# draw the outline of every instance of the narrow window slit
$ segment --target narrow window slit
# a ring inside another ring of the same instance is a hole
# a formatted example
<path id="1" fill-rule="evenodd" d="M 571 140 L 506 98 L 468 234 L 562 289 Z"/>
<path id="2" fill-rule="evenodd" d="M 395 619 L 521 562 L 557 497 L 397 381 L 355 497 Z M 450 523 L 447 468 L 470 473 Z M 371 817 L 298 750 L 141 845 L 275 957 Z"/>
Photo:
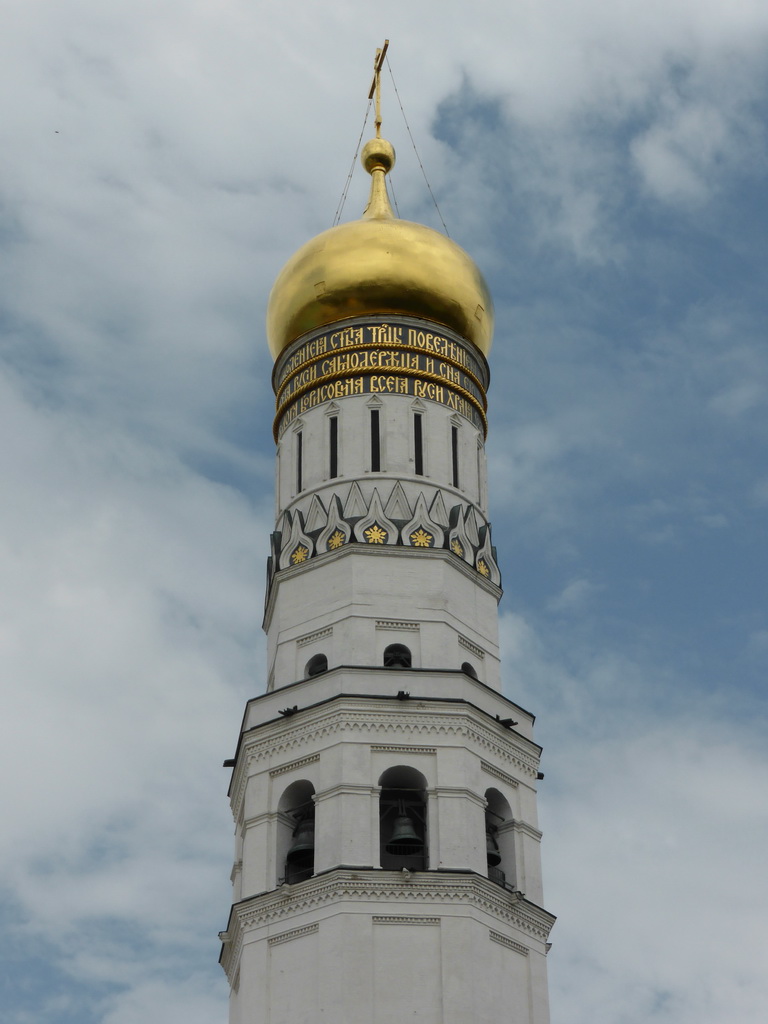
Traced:
<path id="1" fill-rule="evenodd" d="M 334 416 L 329 418 L 329 442 L 330 452 L 329 475 L 332 479 L 338 476 L 338 417 Z"/>
<path id="2" fill-rule="evenodd" d="M 370 414 L 371 444 L 371 471 L 375 472 L 379 472 L 381 468 L 380 433 L 379 409 L 371 409 Z"/>
<path id="3" fill-rule="evenodd" d="M 414 470 L 417 475 L 424 475 L 423 452 L 422 415 L 418 413 L 414 413 Z"/>

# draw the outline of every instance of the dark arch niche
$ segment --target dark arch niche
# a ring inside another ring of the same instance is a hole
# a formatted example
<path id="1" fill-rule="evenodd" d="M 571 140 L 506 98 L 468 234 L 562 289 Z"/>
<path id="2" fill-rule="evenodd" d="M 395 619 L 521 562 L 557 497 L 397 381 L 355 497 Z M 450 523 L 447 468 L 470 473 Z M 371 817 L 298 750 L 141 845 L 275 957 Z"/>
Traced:
<path id="1" fill-rule="evenodd" d="M 301 780 L 293 783 L 283 792 L 278 805 L 277 852 L 278 880 L 293 884 L 310 877 L 314 872 L 315 822 L 314 787 L 309 781 Z"/>
<path id="2" fill-rule="evenodd" d="M 389 870 L 427 870 L 427 809 L 426 778 L 413 767 L 401 765 L 386 770 L 380 778 L 380 855 L 382 868 Z"/>
<path id="3" fill-rule="evenodd" d="M 396 643 L 386 647 L 383 654 L 383 661 L 384 667 L 391 668 L 412 668 L 412 657 L 410 649 L 404 645 Z"/>
<path id="4" fill-rule="evenodd" d="M 484 793 L 487 802 L 485 817 L 488 878 L 506 887 L 514 888 L 515 880 L 514 837 L 514 825 L 511 808 L 505 797 L 496 788 L 490 788 Z"/>
<path id="5" fill-rule="evenodd" d="M 319 653 L 310 658 L 305 667 L 305 678 L 314 677 L 327 671 L 328 667 L 328 660 L 325 654 Z"/>

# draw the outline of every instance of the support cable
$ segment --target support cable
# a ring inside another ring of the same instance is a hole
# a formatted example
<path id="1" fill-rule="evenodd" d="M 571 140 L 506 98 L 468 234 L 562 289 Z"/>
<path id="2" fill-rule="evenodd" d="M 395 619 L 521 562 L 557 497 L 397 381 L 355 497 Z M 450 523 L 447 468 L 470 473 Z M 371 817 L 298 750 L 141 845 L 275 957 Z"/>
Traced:
<path id="1" fill-rule="evenodd" d="M 392 172 L 390 172 L 387 176 L 386 180 L 391 199 L 397 218 L 400 219 L 400 214 L 395 193 Z"/>
<path id="2" fill-rule="evenodd" d="M 392 82 L 393 88 L 396 95 L 409 137 L 428 190 L 436 209 L 439 218 L 446 236 L 450 238 L 450 234 L 435 197 L 427 176 L 408 122 L 405 113 L 395 81 L 389 60 L 386 57 L 386 62 Z"/>
<path id="3" fill-rule="evenodd" d="M 338 226 L 348 194 L 351 182 L 357 162 L 362 140 L 370 114 L 371 108 L 373 103 L 373 99 L 369 98 L 362 127 L 345 184 L 343 188 L 333 221 L 333 227 Z"/>

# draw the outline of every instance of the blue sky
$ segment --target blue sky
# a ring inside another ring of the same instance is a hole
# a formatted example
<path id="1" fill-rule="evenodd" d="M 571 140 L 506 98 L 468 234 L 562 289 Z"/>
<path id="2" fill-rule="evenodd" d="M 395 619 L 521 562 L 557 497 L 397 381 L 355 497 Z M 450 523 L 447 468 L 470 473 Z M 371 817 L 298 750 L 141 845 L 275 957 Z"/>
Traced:
<path id="1" fill-rule="evenodd" d="M 215 936 L 228 917 L 232 835 L 222 760 L 233 753 L 244 701 L 264 688 L 263 577 L 273 513 L 270 364 L 262 323 L 271 282 L 293 249 L 332 222 L 363 119 L 374 51 L 387 35 L 397 88 L 450 234 L 472 254 L 488 277 L 498 310 L 490 398 L 491 512 L 506 592 L 501 608 L 505 692 L 536 713 L 545 771 L 540 798 L 547 907 L 558 916 L 549 963 L 553 1024 L 763 1024 L 768 997 L 766 664 L 768 660 L 768 498 L 767 197 L 768 9 L 758 0 L 635 2 L 629 0 L 387 4 L 153 0 L 8 0 L 0 51 L 0 405 L 4 499 L 0 506 L 3 827 L 0 831 L 0 999 L 7 1024 L 225 1024 L 228 1000 Z M 386 75 L 383 130 L 399 152 L 393 181 L 401 215 L 439 226 Z M 366 183 L 357 169 L 343 218 L 360 215 Z"/>

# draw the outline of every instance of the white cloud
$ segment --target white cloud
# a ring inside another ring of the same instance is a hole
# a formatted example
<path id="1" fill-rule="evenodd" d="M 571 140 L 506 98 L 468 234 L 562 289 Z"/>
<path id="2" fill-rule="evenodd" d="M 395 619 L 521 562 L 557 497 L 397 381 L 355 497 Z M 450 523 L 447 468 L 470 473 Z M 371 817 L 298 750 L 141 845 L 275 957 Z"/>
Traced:
<path id="1" fill-rule="evenodd" d="M 190 978 L 181 983 L 170 984 L 160 980 L 144 983 L 109 1001 L 104 1010 L 103 1024 L 131 1024 L 143 1020 L 161 1020 L 167 1024 L 209 1024 L 225 1021 L 225 1011 L 222 1004 L 222 987 L 203 986 L 197 979 Z"/>
<path id="2" fill-rule="evenodd" d="M 659 114 L 646 131 L 634 138 L 631 147 L 631 153 L 648 189 L 661 200 L 699 203 L 710 197 L 713 188 L 722 176 L 724 167 L 738 165 L 751 153 L 750 137 L 758 134 L 761 130 L 737 109 L 724 109 L 723 104 L 707 98 L 693 99 L 677 94 L 666 99 Z"/>
<path id="3" fill-rule="evenodd" d="M 751 885 L 768 833 L 760 796 L 768 776 L 765 754 L 725 739 L 714 727 L 698 716 L 664 723 L 643 723 L 643 727 L 584 750 L 577 737 L 557 754 L 557 792 L 547 813 L 549 904 L 560 916 L 551 963 L 556 1002 L 579 992 L 580 1008 L 568 1014 L 569 1021 L 603 1019 L 604 1005 L 612 1007 L 611 1020 L 655 1019 L 683 1024 L 695 1021 L 717 1022 L 730 1017 L 736 1004 L 747 1019 L 756 1019 L 768 993 L 761 933 L 766 901 Z M 742 944 L 753 949 L 761 964 L 755 973 L 743 971 Z M 557 956 L 558 940 L 571 952 Z M 555 1017 L 565 1019 L 564 1004 Z"/>
<path id="4" fill-rule="evenodd" d="M 259 615 L 256 558 L 266 535 L 242 497 L 187 470 L 175 458 L 71 414 L 35 409 L 5 383 L 1 407 L 6 440 L 0 459 L 10 500 L 0 508 L 0 564 L 5 585 L 0 596 L 0 649 L 8 691 L 2 723 L 2 775 L 6 779 L 0 866 L 18 915 L 20 932 L 46 944 L 80 982 L 136 983 L 153 963 L 149 952 L 165 944 L 177 947 L 199 943 L 197 928 L 207 919 L 211 951 L 228 893 L 220 869 L 228 854 L 230 828 L 221 762 L 230 751 L 244 696 L 251 692 L 262 645 L 254 634 Z M 142 935 L 147 952 L 126 979 L 120 940 L 91 946 L 94 926 L 111 920 Z"/>
<path id="5" fill-rule="evenodd" d="M 738 416 L 750 410 L 764 401 L 765 393 L 763 386 L 755 381 L 745 381 L 723 390 L 711 400 L 710 405 L 714 411 L 733 417 Z"/>
<path id="6" fill-rule="evenodd" d="M 539 711 L 539 740 L 543 739 L 545 779 L 540 787 L 546 906 L 559 916 L 549 960 L 554 1020 L 657 1020 L 671 1024 L 716 1023 L 729 1017 L 735 1004 L 747 1020 L 758 1020 L 768 992 L 761 925 L 768 908 L 764 887 L 754 886 L 768 833 L 768 816 L 761 796 L 768 781 L 768 764 L 758 725 L 735 736 L 722 729 L 722 713 L 714 702 L 689 703 L 684 709 L 658 714 L 659 668 L 650 649 L 642 665 L 604 649 L 568 670 L 553 653 L 568 647 L 560 621 L 542 636 L 521 615 L 501 618 L 509 696 Z M 745 944 L 757 954 L 756 971 L 744 970 L 742 952 Z"/>
<path id="7" fill-rule="evenodd" d="M 586 579 L 573 579 L 563 587 L 561 591 L 548 602 L 548 610 L 561 613 L 573 613 L 584 607 L 595 593 L 602 588 Z"/>

